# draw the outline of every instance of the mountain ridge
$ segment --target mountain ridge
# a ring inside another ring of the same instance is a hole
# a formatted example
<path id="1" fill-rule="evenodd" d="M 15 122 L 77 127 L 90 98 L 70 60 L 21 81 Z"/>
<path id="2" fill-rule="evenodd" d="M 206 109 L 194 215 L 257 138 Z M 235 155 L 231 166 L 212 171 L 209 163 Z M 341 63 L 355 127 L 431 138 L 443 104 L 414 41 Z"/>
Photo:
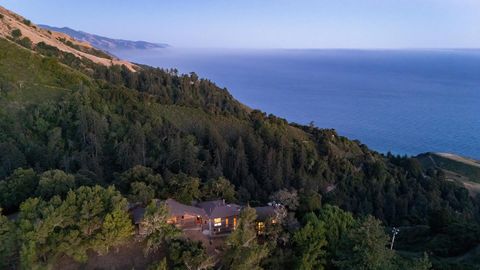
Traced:
<path id="1" fill-rule="evenodd" d="M 69 27 L 57 27 L 43 24 L 39 24 L 38 26 L 48 30 L 53 31 L 64 33 L 69 35 L 77 40 L 87 42 L 98 49 L 110 52 L 113 50 L 122 50 L 133 49 L 142 50 L 158 48 L 166 48 L 171 46 L 164 43 L 155 43 L 144 41 L 135 41 L 123 39 L 119 39 L 111 38 L 78 30 L 73 29 Z"/>
<path id="2" fill-rule="evenodd" d="M 33 49 L 37 47 L 53 47 L 59 50 L 79 58 L 83 58 L 93 62 L 104 66 L 123 65 L 132 71 L 136 70 L 137 66 L 127 61 L 121 60 L 95 48 L 90 43 L 79 41 L 66 34 L 40 28 L 29 20 L 1 6 L 0 7 L 0 13 L 2 17 L 0 20 L 0 36 L 6 39 L 17 43 L 28 49 Z"/>

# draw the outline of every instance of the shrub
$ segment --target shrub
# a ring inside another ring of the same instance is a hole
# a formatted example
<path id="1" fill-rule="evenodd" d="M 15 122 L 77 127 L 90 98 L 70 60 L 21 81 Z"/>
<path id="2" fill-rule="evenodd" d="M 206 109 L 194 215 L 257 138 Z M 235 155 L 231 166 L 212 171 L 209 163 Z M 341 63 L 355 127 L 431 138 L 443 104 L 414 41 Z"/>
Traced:
<path id="1" fill-rule="evenodd" d="M 27 37 L 26 37 L 22 38 L 22 39 L 18 41 L 18 45 L 19 44 L 24 47 L 30 49 L 32 48 L 32 41 Z"/>
<path id="2" fill-rule="evenodd" d="M 31 21 L 26 19 L 24 19 L 23 22 L 24 24 L 30 26 L 31 25 Z"/>
<path id="3" fill-rule="evenodd" d="M 0 20 L 4 18 L 4 15 L 2 14 L 0 14 Z"/>
<path id="4" fill-rule="evenodd" d="M 17 29 L 13 29 L 11 33 L 12 37 L 16 38 L 20 38 L 18 37 L 22 36 L 22 34 L 21 30 Z"/>

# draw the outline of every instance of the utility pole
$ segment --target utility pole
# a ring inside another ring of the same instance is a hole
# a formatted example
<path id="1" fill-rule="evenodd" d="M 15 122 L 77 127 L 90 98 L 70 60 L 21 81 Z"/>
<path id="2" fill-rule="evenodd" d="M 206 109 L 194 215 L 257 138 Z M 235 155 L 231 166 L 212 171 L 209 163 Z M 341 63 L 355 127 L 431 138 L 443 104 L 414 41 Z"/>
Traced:
<path id="1" fill-rule="evenodd" d="M 393 248 L 394 243 L 396 235 L 398 234 L 400 230 L 398 228 L 394 227 L 392 228 L 392 232 L 393 236 L 392 237 L 390 249 L 392 250 Z"/>

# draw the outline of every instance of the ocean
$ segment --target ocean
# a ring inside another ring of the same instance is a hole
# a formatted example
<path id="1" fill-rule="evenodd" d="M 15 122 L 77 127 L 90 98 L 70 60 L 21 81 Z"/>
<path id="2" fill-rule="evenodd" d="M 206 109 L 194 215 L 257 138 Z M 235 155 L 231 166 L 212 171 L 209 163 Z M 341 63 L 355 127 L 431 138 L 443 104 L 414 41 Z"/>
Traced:
<path id="1" fill-rule="evenodd" d="M 118 56 L 135 62 L 163 68 L 176 68 L 183 73 L 194 72 L 229 90 L 232 95 L 247 106 L 280 116 L 291 122 L 307 124 L 313 121 L 319 128 L 334 128 L 340 135 L 359 140 L 374 150 L 385 153 L 389 151 L 395 154 L 414 155 L 425 152 L 449 152 L 473 158 L 480 159 L 480 50 L 289 50 L 243 50 L 183 49 L 169 48 L 152 50 L 119 51 L 113 52 Z"/>

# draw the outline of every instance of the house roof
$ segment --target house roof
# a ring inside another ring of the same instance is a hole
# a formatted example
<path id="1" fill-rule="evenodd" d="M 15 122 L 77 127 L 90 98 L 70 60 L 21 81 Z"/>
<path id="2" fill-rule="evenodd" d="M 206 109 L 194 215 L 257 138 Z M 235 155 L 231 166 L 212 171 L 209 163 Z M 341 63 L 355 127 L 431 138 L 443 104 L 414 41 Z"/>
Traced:
<path id="1" fill-rule="evenodd" d="M 168 208 L 170 214 L 174 216 L 178 216 L 189 215 L 205 217 L 207 214 L 204 209 L 198 207 L 190 206 L 180 203 L 172 199 L 167 199 L 165 202 Z"/>
<path id="2" fill-rule="evenodd" d="M 197 206 L 203 209 L 206 213 L 209 218 L 222 218 L 232 216 L 239 215 L 242 207 L 236 204 L 226 204 L 224 200 L 213 200 L 215 201 L 210 201 L 202 202 L 198 203 Z"/>
<path id="3" fill-rule="evenodd" d="M 275 216 L 275 207 L 273 206 L 264 206 L 262 207 L 256 207 L 254 208 L 256 211 L 257 216 L 257 220 L 264 221 L 270 218 Z"/>
<path id="4" fill-rule="evenodd" d="M 212 213 L 209 215 L 211 219 L 212 218 L 221 218 L 233 216 L 237 216 L 240 214 L 241 208 L 240 206 L 233 204 L 227 204 L 229 205 L 219 206 L 213 209 Z"/>
<path id="5" fill-rule="evenodd" d="M 222 218 L 234 216 L 238 216 L 243 208 L 240 205 L 234 204 L 228 204 L 223 200 L 217 200 L 201 202 L 196 205 L 198 206 L 191 206 L 183 204 L 172 199 L 167 199 L 165 202 L 167 206 L 170 216 L 182 216 L 187 215 L 198 216 L 206 218 Z M 271 217 L 275 216 L 275 206 L 265 206 L 261 207 L 255 207 L 257 216 L 257 220 L 266 220 Z M 130 206 L 130 212 L 135 224 L 139 224 L 143 219 L 145 212 L 145 208 L 137 204 L 135 204 Z"/>

